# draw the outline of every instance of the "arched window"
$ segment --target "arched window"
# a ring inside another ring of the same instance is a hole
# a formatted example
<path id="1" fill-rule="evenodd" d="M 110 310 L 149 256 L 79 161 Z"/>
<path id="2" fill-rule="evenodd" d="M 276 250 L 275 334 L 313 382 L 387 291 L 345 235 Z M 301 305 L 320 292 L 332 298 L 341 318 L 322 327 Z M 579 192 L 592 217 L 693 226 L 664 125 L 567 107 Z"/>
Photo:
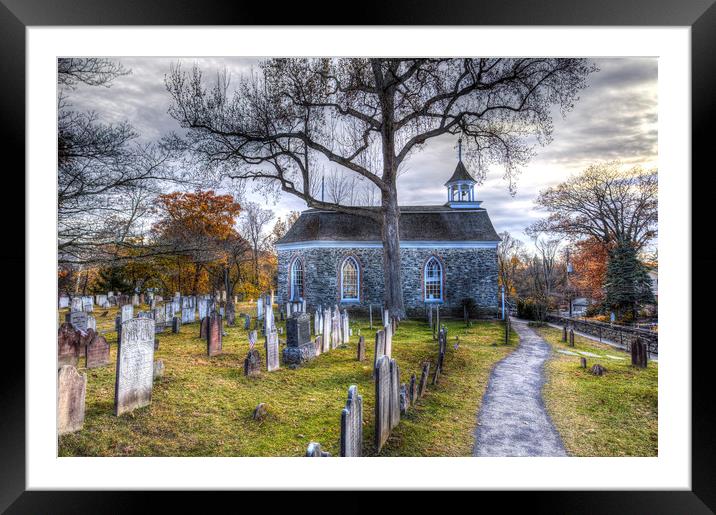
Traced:
<path id="1" fill-rule="evenodd" d="M 437 258 L 431 257 L 425 264 L 424 272 L 425 302 L 438 302 L 443 300 L 442 276 L 443 274 L 442 266 Z"/>
<path id="2" fill-rule="evenodd" d="M 360 271 L 359 266 L 355 258 L 351 257 L 347 257 L 343 262 L 341 266 L 341 301 L 355 302 L 359 302 L 359 287 Z"/>
<path id="3" fill-rule="evenodd" d="M 297 301 L 303 299 L 304 295 L 304 273 L 302 260 L 297 258 L 293 262 L 290 269 L 290 287 L 291 285 L 290 298 L 291 301 Z"/>

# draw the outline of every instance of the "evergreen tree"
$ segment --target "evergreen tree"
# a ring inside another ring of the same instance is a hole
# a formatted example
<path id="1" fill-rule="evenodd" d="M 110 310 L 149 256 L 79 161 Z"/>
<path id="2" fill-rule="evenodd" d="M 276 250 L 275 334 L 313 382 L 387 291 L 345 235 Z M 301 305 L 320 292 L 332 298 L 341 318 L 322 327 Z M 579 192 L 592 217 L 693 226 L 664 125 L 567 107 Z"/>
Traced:
<path id="1" fill-rule="evenodd" d="M 619 242 L 609 253 L 609 259 L 607 267 L 605 287 L 606 291 L 606 304 L 620 316 L 624 317 L 627 313 L 631 314 L 632 318 L 636 318 L 638 306 L 642 304 L 654 303 L 655 299 L 651 287 L 651 282 L 645 266 L 638 258 L 635 246 L 628 242 Z"/>

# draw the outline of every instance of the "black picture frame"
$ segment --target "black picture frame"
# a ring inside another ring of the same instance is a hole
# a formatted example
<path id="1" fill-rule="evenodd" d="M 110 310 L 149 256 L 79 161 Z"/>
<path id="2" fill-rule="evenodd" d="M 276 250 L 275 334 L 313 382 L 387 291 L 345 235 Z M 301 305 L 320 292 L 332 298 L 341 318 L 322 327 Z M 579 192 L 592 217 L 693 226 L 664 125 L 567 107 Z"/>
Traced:
<path id="1" fill-rule="evenodd" d="M 714 282 L 710 269 L 716 264 L 715 244 L 709 230 L 711 218 L 711 190 L 702 180 L 713 167 L 710 154 L 712 117 L 716 114 L 716 0 L 603 0 L 599 1 L 555 0 L 540 2 L 529 0 L 474 1 L 458 0 L 438 2 L 423 0 L 362 1 L 354 12 L 331 19 L 315 13 L 336 13 L 335 2 L 313 2 L 309 9 L 306 3 L 270 4 L 180 0 L 0 0 L 0 48 L 3 77 L 0 81 L 0 144 L 4 161 L 0 171 L 6 181 L 15 181 L 14 198 L 23 198 L 25 157 L 25 29 L 29 26 L 58 25 L 321 25 L 420 25 L 691 26 L 692 112 L 692 275 L 698 274 L 699 291 L 705 292 L 702 303 L 697 303 L 697 289 L 686 302 L 711 311 L 708 295 Z M 669 342 L 687 349 L 691 337 L 692 369 L 692 487 L 691 491 L 527 492 L 479 493 L 481 507 L 488 498 L 497 498 L 503 509 L 516 503 L 527 503 L 532 513 L 710 513 L 716 510 L 716 428 L 714 423 L 711 379 L 714 353 L 707 322 L 692 318 L 692 335 L 688 332 L 689 321 L 684 321 L 684 342 Z M 170 503 L 178 503 L 184 512 L 202 501 L 183 493 L 44 491 L 26 491 L 25 434 L 25 353 L 18 336 L 5 338 L 3 355 L 5 364 L 0 379 L 0 508 L 10 513 L 129 512 L 157 498 L 168 511 Z M 6 238 L 12 238 L 15 245 L 3 245 L 0 256 L 5 269 L 24 270 L 24 226 L 16 222 L 6 224 Z M 409 509 L 413 503 L 422 507 L 424 496 L 413 495 L 402 508 Z M 229 500 L 234 493 L 211 494 L 212 502 Z M 312 494 L 293 492 L 292 503 L 304 497 Z M 689 170 L 684 170 L 685 181 L 689 179 Z M 24 291 L 24 285 L 18 285 L 15 291 Z M 25 345 L 47 344 L 26 341 Z M 8 167 L 12 157 L 16 164 Z"/>

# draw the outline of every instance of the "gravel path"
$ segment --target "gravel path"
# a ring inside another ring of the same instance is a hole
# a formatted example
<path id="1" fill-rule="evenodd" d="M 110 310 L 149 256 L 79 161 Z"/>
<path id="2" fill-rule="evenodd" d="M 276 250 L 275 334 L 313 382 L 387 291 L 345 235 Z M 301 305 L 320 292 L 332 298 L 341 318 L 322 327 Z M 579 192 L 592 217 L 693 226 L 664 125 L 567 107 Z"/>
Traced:
<path id="1" fill-rule="evenodd" d="M 497 364 L 491 375 L 478 417 L 478 424 L 476 432 L 476 444 L 473 452 L 473 456 L 567 456 L 564 446 L 545 409 L 542 397 L 542 387 L 544 382 L 543 367 L 551 352 L 550 346 L 524 322 L 512 319 L 512 328 L 520 335 L 520 343 L 517 349 Z"/>

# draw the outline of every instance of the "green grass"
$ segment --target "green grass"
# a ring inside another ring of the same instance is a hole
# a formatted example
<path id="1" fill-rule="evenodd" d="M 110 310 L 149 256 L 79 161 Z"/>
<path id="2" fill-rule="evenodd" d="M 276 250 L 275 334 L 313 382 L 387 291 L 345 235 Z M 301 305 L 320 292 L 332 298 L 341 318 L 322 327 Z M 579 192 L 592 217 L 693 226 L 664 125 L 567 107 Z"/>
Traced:
<path id="1" fill-rule="evenodd" d="M 243 327 L 228 327 L 221 356 L 208 359 L 204 341 L 198 338 L 198 324 L 184 325 L 180 334 L 162 333 L 155 358 L 164 360 L 165 376 L 154 383 L 152 405 L 119 417 L 113 415 L 114 377 L 116 354 L 116 334 L 106 334 L 111 345 L 111 365 L 100 369 L 80 370 L 88 375 L 85 424 L 81 431 L 60 437 L 59 456 L 303 456 L 309 441 L 316 441 L 335 456 L 339 454 L 340 411 L 345 404 L 348 386 L 355 383 L 364 400 L 364 455 L 373 455 L 374 387 L 371 376 L 374 336 L 366 320 L 356 320 L 352 323 L 354 335 L 348 347 L 333 350 L 294 370 L 285 368 L 253 378 L 243 377 L 243 360 L 248 350 L 248 341 Z M 450 339 L 443 372 L 438 385 L 429 384 L 427 393 L 396 427 L 380 455 L 389 456 L 459 456 L 472 454 L 476 416 L 489 374 L 494 364 L 512 350 L 517 339 L 514 333 L 511 345 L 501 345 L 503 330 L 499 322 L 476 322 L 470 329 L 457 321 L 447 321 Z M 408 383 L 413 372 L 419 379 L 422 361 L 436 361 L 437 347 L 425 322 L 409 320 L 402 323 L 393 341 L 393 355 L 401 368 L 401 382 Z M 367 337 L 366 362 L 356 362 L 355 357 L 359 330 Z M 94 313 L 100 330 L 112 328 L 116 309 L 110 309 L 107 317 L 97 317 L 104 309 Z M 262 423 L 252 420 L 252 411 L 260 401 L 267 404 L 269 415 Z M 456 334 L 460 337 L 459 349 L 453 349 Z M 250 310 L 247 306 L 239 306 L 237 312 Z M 263 345 L 256 345 L 264 360 Z"/>
<path id="2" fill-rule="evenodd" d="M 658 364 L 650 361 L 646 369 L 639 369 L 631 365 L 630 355 L 613 347 L 575 335 L 575 347 L 569 347 L 561 339 L 561 330 L 550 327 L 534 328 L 555 350 L 585 351 L 600 355 L 600 358 L 586 356 L 588 369 L 581 369 L 579 357 L 566 355 L 555 352 L 546 366 L 547 381 L 544 388 L 545 404 L 570 455 L 575 456 L 658 456 L 658 411 L 657 406 Z M 606 375 L 599 377 L 590 374 L 588 370 L 597 362 L 607 369 Z M 607 354 L 624 358 L 617 360 L 606 358 Z"/>

